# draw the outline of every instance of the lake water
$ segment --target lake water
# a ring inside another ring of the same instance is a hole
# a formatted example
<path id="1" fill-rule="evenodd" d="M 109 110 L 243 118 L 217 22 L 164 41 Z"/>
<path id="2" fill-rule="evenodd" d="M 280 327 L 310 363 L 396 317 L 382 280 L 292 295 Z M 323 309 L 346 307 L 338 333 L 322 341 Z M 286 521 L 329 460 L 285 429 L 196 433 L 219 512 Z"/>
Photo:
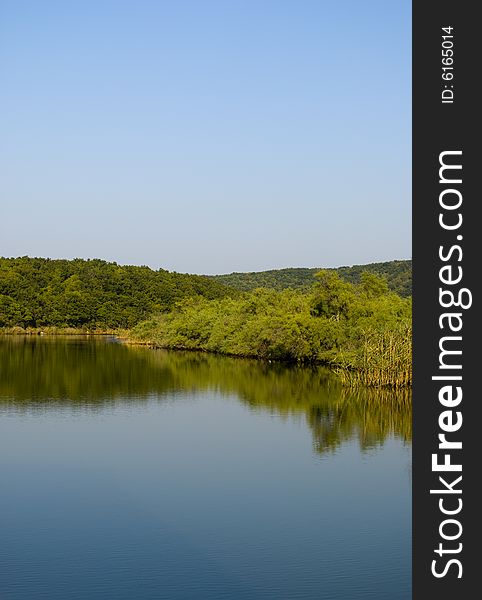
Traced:
<path id="1" fill-rule="evenodd" d="M 305 369 L 190 353 L 177 353 L 126 346 L 109 338 L 2 337 L 0 343 L 0 599 L 4 600 L 66 599 L 272 600 L 408 600 L 411 596 L 411 414 L 409 394 L 347 392 L 323 369 Z"/>

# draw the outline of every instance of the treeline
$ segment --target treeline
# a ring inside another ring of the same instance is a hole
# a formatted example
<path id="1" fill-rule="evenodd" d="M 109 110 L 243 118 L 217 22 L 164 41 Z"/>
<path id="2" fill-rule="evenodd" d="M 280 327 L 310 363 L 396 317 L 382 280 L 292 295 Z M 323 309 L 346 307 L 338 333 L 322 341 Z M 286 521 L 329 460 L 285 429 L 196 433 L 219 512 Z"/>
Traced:
<path id="1" fill-rule="evenodd" d="M 217 281 L 241 291 L 249 291 L 262 287 L 279 290 L 288 289 L 309 289 L 314 285 L 316 274 L 321 270 L 318 268 L 288 268 L 284 269 L 272 270 L 259 272 L 239 273 L 211 276 Z M 343 280 L 353 283 L 360 283 L 362 272 L 368 272 L 380 276 L 386 279 L 389 289 L 403 297 L 409 297 L 412 293 L 412 260 L 397 260 L 388 262 L 374 263 L 363 265 L 346 266 L 335 269 L 328 269 L 339 274 Z"/>
<path id="2" fill-rule="evenodd" d="M 100 329 L 108 330 L 131 327 L 155 313 L 171 310 L 181 299 L 201 297 L 214 299 L 237 294 L 221 283 L 205 276 L 180 274 L 163 270 L 155 271 L 145 266 L 122 266 L 115 263 L 96 259 L 53 260 L 44 258 L 0 258 L 0 327 L 15 327 L 30 328 L 49 326 Z"/>
<path id="3" fill-rule="evenodd" d="M 154 317 L 136 326 L 131 333 L 133 339 L 166 348 L 200 350 L 230 355 L 306 363 L 321 363 L 336 368 L 346 383 L 395 386 L 411 385 L 411 298 L 403 298 L 389 290 L 386 280 L 370 273 L 361 273 L 361 282 L 355 284 L 344 281 L 336 272 L 324 270 L 318 273 L 315 284 L 309 292 L 261 289 L 245 293 L 236 298 L 228 297 L 212 300 L 201 298 L 186 300 L 180 303 L 171 312 Z"/>

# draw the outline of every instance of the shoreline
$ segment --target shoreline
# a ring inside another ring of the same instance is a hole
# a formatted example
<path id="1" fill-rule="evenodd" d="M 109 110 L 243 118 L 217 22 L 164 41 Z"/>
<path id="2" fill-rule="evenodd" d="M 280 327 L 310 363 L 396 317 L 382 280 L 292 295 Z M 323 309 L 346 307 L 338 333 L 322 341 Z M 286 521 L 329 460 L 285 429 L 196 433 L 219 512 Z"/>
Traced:
<path id="1" fill-rule="evenodd" d="M 67 327 L 45 326 L 47 327 L 26 328 L 16 327 L 0 328 L 0 335 L 20 336 L 51 335 L 81 335 L 98 336 L 119 335 L 119 330 L 95 330 L 76 328 Z"/>
<path id="2" fill-rule="evenodd" d="M 201 348 L 178 347 L 160 344 L 149 340 L 139 340 L 128 336 L 124 336 L 115 335 L 119 340 L 127 345 L 138 346 L 144 346 L 156 350 L 168 350 L 178 352 L 184 352 L 201 353 L 232 358 L 255 360 L 259 362 L 281 364 L 289 366 L 318 367 L 323 367 L 328 369 L 339 379 L 341 384 L 347 387 L 355 388 L 388 389 L 412 389 L 412 381 L 411 376 L 402 383 L 392 383 L 378 384 L 372 383 L 367 378 L 369 371 L 361 369 L 352 369 L 344 367 L 339 364 L 320 361 L 298 361 L 286 359 L 268 358 L 251 354 L 235 354 L 224 352 L 219 352 L 207 349 Z M 392 380 L 389 378 L 384 381 Z"/>
<path id="3" fill-rule="evenodd" d="M 225 353 L 199 348 L 175 347 L 161 344 L 148 340 L 143 340 L 130 336 L 128 330 L 94 330 L 64 327 L 56 327 L 50 326 L 41 328 L 22 328 L 18 327 L 8 328 L 0 328 L 0 335 L 13 336 L 72 336 L 79 335 L 96 337 L 113 336 L 120 342 L 132 346 L 142 346 L 155 350 L 170 350 L 176 352 L 196 352 L 232 358 L 248 359 L 268 363 L 273 363 L 296 366 L 318 366 L 328 368 L 340 381 L 345 387 L 380 389 L 412 389 L 411 377 L 400 384 L 396 383 L 377 384 L 371 383 L 367 379 L 369 371 L 361 369 L 349 369 L 339 364 L 317 361 L 294 361 L 250 355 Z"/>

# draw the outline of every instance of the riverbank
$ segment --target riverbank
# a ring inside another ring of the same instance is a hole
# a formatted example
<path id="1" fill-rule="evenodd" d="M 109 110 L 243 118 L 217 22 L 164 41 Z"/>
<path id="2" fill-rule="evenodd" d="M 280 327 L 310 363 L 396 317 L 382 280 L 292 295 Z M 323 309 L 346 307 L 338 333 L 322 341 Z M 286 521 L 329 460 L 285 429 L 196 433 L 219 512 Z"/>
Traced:
<path id="1" fill-rule="evenodd" d="M 273 362 L 283 364 L 290 364 L 294 366 L 324 366 L 334 373 L 345 387 L 392 388 L 400 389 L 412 387 L 412 372 L 409 366 L 405 365 L 401 368 L 396 368 L 391 364 L 385 365 L 369 364 L 368 359 L 365 367 L 358 367 L 340 357 L 339 360 L 294 360 L 287 358 L 270 358 L 247 353 L 239 353 L 221 352 L 200 347 L 189 347 L 164 343 L 148 338 L 142 339 L 123 334 L 123 336 L 115 336 L 127 345 L 138 346 L 146 346 L 152 349 L 167 350 L 188 353 L 200 353 L 242 359 L 250 359 L 262 362 Z M 381 356 L 382 363 L 385 357 Z"/>
<path id="2" fill-rule="evenodd" d="M 0 335 L 80 335 L 114 335 L 119 337 L 121 332 L 118 330 L 82 328 L 52 326 L 38 327 L 29 327 L 25 328 L 16 326 L 17 327 L 8 327 L 0 328 Z"/>
<path id="3" fill-rule="evenodd" d="M 344 385 L 394 388 L 411 386 L 412 378 L 411 355 L 412 351 L 411 302 L 394 294 L 384 293 L 372 297 L 342 283 L 338 290 L 330 290 L 330 295 L 303 294 L 293 291 L 278 292 L 260 289 L 236 299 L 209 301 L 198 299 L 181 304 L 173 311 L 153 317 L 131 329 L 126 336 L 128 342 L 175 350 L 192 350 L 222 355 L 297 364 L 314 364 L 327 366 L 337 374 Z M 340 285 L 336 279 L 333 284 Z"/>
<path id="4" fill-rule="evenodd" d="M 93 330 L 81 328 L 64 328 L 58 327 L 28 328 L 14 327 L 0 329 L 0 335 L 17 336 L 86 336 L 113 336 L 126 345 L 137 346 L 145 346 L 155 349 L 163 349 L 181 352 L 197 352 L 234 358 L 253 359 L 262 362 L 273 362 L 296 365 L 317 365 L 327 367 L 336 375 L 344 386 L 349 387 L 407 388 L 411 387 L 411 370 L 406 365 L 393 367 L 393 359 L 389 364 L 383 354 L 388 350 L 393 357 L 394 351 L 394 339 L 387 346 L 385 338 L 380 338 L 376 344 L 379 354 L 377 362 L 373 361 L 374 348 L 370 349 L 367 340 L 363 359 L 365 363 L 363 367 L 354 365 L 352 361 L 348 363 L 348 357 L 340 355 L 337 360 L 310 360 L 283 358 L 277 358 L 247 353 L 222 352 L 202 347 L 197 347 L 164 343 L 154 336 L 146 336 L 145 332 L 139 335 L 137 327 L 134 331 L 124 330 Z M 411 343 L 409 351 L 411 354 Z"/>

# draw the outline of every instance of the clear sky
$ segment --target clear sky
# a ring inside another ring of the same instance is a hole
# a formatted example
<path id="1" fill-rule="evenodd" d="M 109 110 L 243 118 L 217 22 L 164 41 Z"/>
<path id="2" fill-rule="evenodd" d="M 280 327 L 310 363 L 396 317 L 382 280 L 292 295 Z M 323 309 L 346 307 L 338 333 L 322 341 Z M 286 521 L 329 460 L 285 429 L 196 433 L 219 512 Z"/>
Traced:
<path id="1" fill-rule="evenodd" d="M 217 273 L 298 266 L 339 266 L 411 257 L 411 3 L 407 0 L 129 0 L 40 1 L 2 0 L 0 4 L 0 256 L 94 257 L 184 272 Z"/>

